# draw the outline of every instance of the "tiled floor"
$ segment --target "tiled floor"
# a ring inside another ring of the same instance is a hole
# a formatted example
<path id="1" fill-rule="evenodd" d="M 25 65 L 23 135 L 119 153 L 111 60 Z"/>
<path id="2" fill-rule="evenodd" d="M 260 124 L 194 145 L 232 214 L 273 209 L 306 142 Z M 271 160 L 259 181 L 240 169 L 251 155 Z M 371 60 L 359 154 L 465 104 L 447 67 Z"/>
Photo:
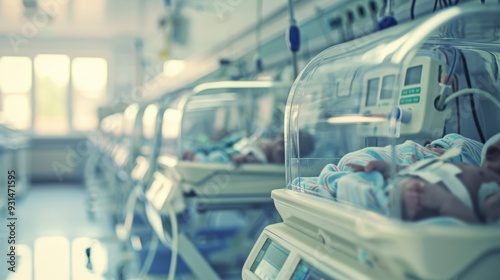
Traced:
<path id="1" fill-rule="evenodd" d="M 115 273 L 116 263 L 120 260 L 119 245 L 114 236 L 109 218 L 104 212 L 91 220 L 87 214 L 86 207 L 86 192 L 82 186 L 74 185 L 37 185 L 30 188 L 17 202 L 16 212 L 17 220 L 16 230 L 17 260 L 15 273 L 8 272 L 6 268 L 1 266 L 0 279 L 17 280 L 64 280 L 71 279 L 75 280 L 116 279 Z M 88 269 L 88 260 L 85 249 L 92 245 L 92 270 Z"/>

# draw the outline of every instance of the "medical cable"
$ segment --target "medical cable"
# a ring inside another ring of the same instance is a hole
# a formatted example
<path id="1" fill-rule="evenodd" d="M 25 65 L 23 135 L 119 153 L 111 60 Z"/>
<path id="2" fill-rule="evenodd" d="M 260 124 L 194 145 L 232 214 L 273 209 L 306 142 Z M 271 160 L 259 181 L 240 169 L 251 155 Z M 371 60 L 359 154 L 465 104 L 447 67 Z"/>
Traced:
<path id="1" fill-rule="evenodd" d="M 457 124 L 457 133 L 460 134 L 461 132 L 460 108 L 460 103 L 458 97 L 456 100 Z M 452 87 L 453 92 L 457 91 L 459 88 L 459 83 L 457 78 L 455 77 L 454 81 L 453 79 L 454 88 Z"/>
<path id="2" fill-rule="evenodd" d="M 445 84 L 449 85 L 452 78 L 452 77 L 455 72 L 458 59 L 458 52 L 456 48 L 451 47 L 450 49 L 453 51 L 453 56 L 449 71 L 448 72 L 445 82 Z"/>
<path id="3" fill-rule="evenodd" d="M 500 109 L 500 100 L 499 100 L 494 97 L 488 92 L 480 89 L 472 88 L 466 88 L 468 89 L 463 89 L 456 92 L 452 94 L 445 99 L 445 104 L 447 104 L 453 100 L 454 99 L 464 95 L 471 95 L 473 94 L 478 95 L 485 98 L 489 100 L 496 106 Z"/>
<path id="4" fill-rule="evenodd" d="M 165 234 L 158 236 L 160 233 L 153 231 L 154 236 L 155 234 L 156 242 L 161 241 L 162 244 L 171 250 L 171 256 L 169 270 L 167 280 L 174 280 L 176 271 L 178 254 L 178 244 L 179 240 L 178 233 L 178 223 L 175 211 L 170 205 L 166 205 L 167 211 L 170 219 L 171 227 L 171 237 Z M 149 270 L 149 269 L 146 265 L 150 266 L 152 265 L 147 263 L 154 260 L 149 260 L 150 258 L 153 259 L 158 245 L 152 242 L 150 245 L 150 250 L 147 257 L 140 274 L 144 276 Z"/>
<path id="5" fill-rule="evenodd" d="M 445 106 L 444 99 L 445 101 L 446 96 L 445 96 L 447 91 L 445 90 L 451 86 L 452 89 L 454 85 L 450 85 L 451 80 L 452 81 L 453 81 L 451 77 L 453 76 L 455 71 L 457 58 L 457 51 L 455 48 L 451 48 L 453 51 L 453 59 L 444 80 L 444 85 L 441 85 L 441 89 L 439 93 L 439 98 L 437 102 L 436 107 L 438 110 L 443 110 Z M 449 64 L 448 56 L 445 51 L 441 50 L 446 60 L 446 64 Z"/>
<path id="6" fill-rule="evenodd" d="M 416 0 L 412 0 L 411 4 L 410 13 L 411 19 L 414 20 L 415 16 L 414 10 L 415 11 Z"/>
<path id="7" fill-rule="evenodd" d="M 460 104 L 458 99 L 456 99 L 456 103 L 457 117 L 457 133 L 459 134 L 461 133 L 460 118 Z"/>
<path id="8" fill-rule="evenodd" d="M 147 275 L 153 263 L 158 247 L 159 240 L 154 231 L 152 233 L 151 241 L 149 246 L 147 255 L 139 274 L 139 279 L 144 279 Z"/>
<path id="9" fill-rule="evenodd" d="M 469 96 L 473 118 L 474 122 L 480 138 L 481 142 L 483 143 L 486 141 L 480 125 L 476 110 L 475 104 L 474 97 L 473 95 L 469 95 Z M 463 64 L 464 72 L 468 88 L 472 88 L 472 86 L 470 74 L 468 66 L 467 61 L 462 51 L 459 51 Z"/>
<path id="10" fill-rule="evenodd" d="M 119 233 L 117 234 L 122 235 L 122 233 L 127 234 L 124 236 L 118 236 L 125 239 L 130 235 L 130 233 L 134 218 L 134 211 L 137 200 L 139 198 L 140 194 L 140 187 L 136 186 L 131 192 L 128 199 L 126 206 L 126 210 L 127 210 L 124 223 L 121 225 L 116 225 L 121 229 Z"/>
<path id="11" fill-rule="evenodd" d="M 439 109 L 443 109 L 445 105 L 445 93 L 447 86 L 449 86 L 453 87 L 454 86 L 450 85 L 453 80 L 452 78 L 455 72 L 458 58 L 458 51 L 454 48 L 450 48 L 453 52 L 453 56 L 451 64 L 444 82 L 445 86 L 442 86 L 440 91 L 439 96 L 440 97 L 436 106 Z M 448 57 L 444 51 L 443 52 L 443 53 L 445 57 L 447 62 L 448 62 Z"/>
<path id="12" fill-rule="evenodd" d="M 491 56 L 492 60 L 493 72 L 494 72 L 493 75 L 495 78 L 495 80 L 498 80 L 499 76 L 500 78 L 499 71 L 499 67 L 498 62 L 495 56 L 492 52 L 489 52 L 489 53 Z"/>
<path id="13" fill-rule="evenodd" d="M 167 208 L 169 214 L 171 225 L 171 231 L 172 235 L 171 242 L 171 254 L 170 267 L 168 276 L 167 280 L 174 280 L 176 268 L 177 267 L 178 249 L 178 244 L 179 240 L 178 233 L 178 223 L 175 210 L 174 211 L 173 207 L 169 204 L 168 203 Z"/>

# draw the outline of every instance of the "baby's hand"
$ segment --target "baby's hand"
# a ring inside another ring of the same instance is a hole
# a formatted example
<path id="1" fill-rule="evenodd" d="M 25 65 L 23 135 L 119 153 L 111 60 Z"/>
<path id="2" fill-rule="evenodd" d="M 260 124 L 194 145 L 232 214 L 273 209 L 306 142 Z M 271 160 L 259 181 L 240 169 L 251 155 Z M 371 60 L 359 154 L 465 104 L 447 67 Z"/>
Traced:
<path id="1" fill-rule="evenodd" d="M 447 204 L 449 205 L 453 205 L 453 203 L 462 203 L 447 190 L 438 184 L 429 184 L 420 179 L 413 178 L 404 181 L 399 185 L 403 202 L 404 218 L 410 220 L 420 219 L 427 214 L 424 213 L 435 213 L 436 211 L 440 215 L 446 215 L 446 213 L 442 213 L 442 207 Z"/>
<path id="2" fill-rule="evenodd" d="M 447 151 L 444 148 L 438 145 L 430 144 L 428 144 L 424 146 L 426 147 L 426 148 L 438 154 L 439 155 L 441 155 L 445 153 Z"/>
<path id="3" fill-rule="evenodd" d="M 354 172 L 358 172 L 362 171 L 367 172 L 375 171 L 380 173 L 383 175 L 384 179 L 388 179 L 390 172 L 390 166 L 387 162 L 376 160 L 378 161 L 371 161 L 369 162 L 365 165 L 364 166 L 356 164 L 351 163 L 347 163 L 346 165 L 352 168 Z"/>
<path id="4" fill-rule="evenodd" d="M 357 164 L 349 163 L 345 164 L 350 167 L 354 172 L 358 172 L 365 171 L 365 166 Z"/>

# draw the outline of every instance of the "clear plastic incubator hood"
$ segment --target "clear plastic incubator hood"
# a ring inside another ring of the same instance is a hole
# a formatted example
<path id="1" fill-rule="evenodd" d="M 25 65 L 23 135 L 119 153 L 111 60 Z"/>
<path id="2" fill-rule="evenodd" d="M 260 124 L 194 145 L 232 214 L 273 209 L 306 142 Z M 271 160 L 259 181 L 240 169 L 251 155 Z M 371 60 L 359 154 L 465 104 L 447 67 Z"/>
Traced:
<path id="1" fill-rule="evenodd" d="M 285 119 L 285 140 L 286 188 L 273 191 L 272 196 L 284 223 L 266 227 L 248 258 L 243 271 L 243 279 L 259 279 L 264 274 L 267 252 L 272 249 L 282 254 L 280 265 L 273 265 L 275 279 L 298 279 L 309 272 L 330 279 L 496 279 L 500 273 L 500 220 L 499 214 L 500 170 L 487 161 L 500 162 L 500 155 L 482 143 L 500 132 L 500 5 L 482 5 L 478 3 L 456 6 L 426 18 L 395 27 L 327 49 L 314 58 L 301 73 L 292 87 L 288 100 Z M 314 151 L 307 157 L 300 157 L 300 151 L 314 144 Z M 315 143 L 304 141 L 306 133 L 312 135 Z"/>
<path id="2" fill-rule="evenodd" d="M 234 206 L 259 205 L 264 204 L 272 207 L 270 192 L 274 189 L 282 187 L 285 182 L 283 127 L 284 110 L 291 84 L 267 81 L 222 81 L 201 84 L 179 96 L 174 102 L 169 103 L 163 116 L 162 149 L 158 160 L 160 167 L 173 183 L 176 194 L 184 193 L 198 208 L 216 208 Z M 278 143 L 281 150 L 279 161 L 255 149 L 255 160 L 235 162 L 231 155 L 247 153 L 248 148 L 264 143 Z"/>

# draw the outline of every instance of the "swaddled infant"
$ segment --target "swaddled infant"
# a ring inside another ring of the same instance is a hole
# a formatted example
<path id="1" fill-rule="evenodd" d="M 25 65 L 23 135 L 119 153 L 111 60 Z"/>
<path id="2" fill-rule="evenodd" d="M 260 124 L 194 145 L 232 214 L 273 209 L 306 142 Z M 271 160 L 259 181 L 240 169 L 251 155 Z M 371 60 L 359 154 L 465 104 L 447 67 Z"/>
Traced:
<path id="1" fill-rule="evenodd" d="M 483 147 L 480 167 L 470 164 L 445 162 L 441 160 L 426 160 L 407 167 L 397 166 L 398 174 L 394 185 L 399 187 L 399 199 L 395 199 L 390 203 L 401 203 L 402 219 L 415 221 L 438 216 L 444 216 L 456 218 L 463 221 L 473 223 L 500 223 L 500 133 L 489 139 Z M 353 170 L 366 172 L 373 177 L 373 172 L 381 174 L 384 179 L 388 179 L 390 172 L 390 165 L 384 161 L 372 161 L 364 165 L 348 164 Z"/>

